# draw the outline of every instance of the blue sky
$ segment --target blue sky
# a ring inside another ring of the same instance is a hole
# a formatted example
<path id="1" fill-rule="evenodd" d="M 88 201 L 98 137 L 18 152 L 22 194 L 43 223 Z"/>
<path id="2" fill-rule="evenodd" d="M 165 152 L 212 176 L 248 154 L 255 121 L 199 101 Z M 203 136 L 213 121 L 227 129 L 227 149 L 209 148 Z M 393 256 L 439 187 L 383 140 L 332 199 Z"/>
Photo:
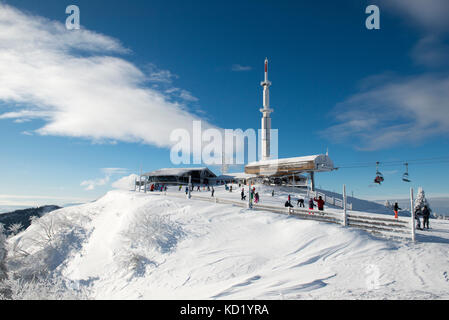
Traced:
<path id="1" fill-rule="evenodd" d="M 263 60 L 268 56 L 270 63 L 272 125 L 279 130 L 279 157 L 291 157 L 329 152 L 337 167 L 364 162 L 409 160 L 449 156 L 449 78 L 448 3 L 440 0 L 306 1 L 74 1 L 0 1 L 0 24 L 6 32 L 0 33 L 0 87 L 0 205 L 80 202 L 101 196 L 114 181 L 127 174 L 136 173 L 141 165 L 145 171 L 171 166 L 168 139 L 170 130 L 197 118 L 213 127 L 237 129 L 259 128 L 262 100 Z M 344 183 L 355 196 L 371 199 L 393 199 L 407 196 L 409 186 L 422 186 L 429 196 L 448 195 L 449 162 L 409 166 L 413 184 L 402 183 L 403 166 L 381 167 L 387 181 L 380 187 L 371 187 L 376 167 L 353 168 L 318 174 L 318 185 L 326 189 L 340 191 Z M 82 31 L 64 30 L 65 8 L 71 4 L 79 5 Z M 365 8 L 370 4 L 378 5 L 381 12 L 381 30 L 367 30 Z"/>

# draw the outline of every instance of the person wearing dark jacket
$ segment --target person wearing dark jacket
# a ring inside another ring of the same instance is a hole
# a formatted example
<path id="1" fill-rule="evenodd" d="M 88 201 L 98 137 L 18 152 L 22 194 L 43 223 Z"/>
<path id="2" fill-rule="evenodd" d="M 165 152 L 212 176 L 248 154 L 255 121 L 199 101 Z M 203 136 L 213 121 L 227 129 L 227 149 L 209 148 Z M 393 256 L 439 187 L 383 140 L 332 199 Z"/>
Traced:
<path id="1" fill-rule="evenodd" d="M 399 208 L 398 204 L 396 201 L 394 207 L 395 219 L 398 219 L 398 211 L 402 209 L 400 208 Z"/>
<path id="2" fill-rule="evenodd" d="M 310 198 L 309 201 L 309 209 L 313 210 L 314 208 L 314 203 L 312 198 Z"/>
<path id="3" fill-rule="evenodd" d="M 297 200 L 297 206 L 304 207 L 304 199 L 300 198 Z"/>
<path id="4" fill-rule="evenodd" d="M 324 206 L 325 202 L 322 198 L 320 195 L 318 199 L 315 198 L 313 199 L 316 203 L 317 201 L 317 204 L 318 210 L 322 211 L 324 210 Z"/>
<path id="5" fill-rule="evenodd" d="M 430 211 L 427 206 L 424 206 L 423 210 L 422 208 L 423 224 L 423 229 L 425 229 L 427 224 L 427 229 L 429 229 L 429 223 Z"/>

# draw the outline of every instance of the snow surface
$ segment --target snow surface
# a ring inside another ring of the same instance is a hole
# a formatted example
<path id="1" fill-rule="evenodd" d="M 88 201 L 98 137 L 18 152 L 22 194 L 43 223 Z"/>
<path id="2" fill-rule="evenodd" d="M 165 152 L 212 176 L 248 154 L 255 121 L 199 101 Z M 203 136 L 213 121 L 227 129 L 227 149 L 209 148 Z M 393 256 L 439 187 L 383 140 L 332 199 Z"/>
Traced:
<path id="1" fill-rule="evenodd" d="M 98 299 L 412 299 L 449 299 L 449 221 L 432 219 L 430 223 L 432 230 L 418 231 L 416 243 L 375 237 L 360 230 L 263 211 L 253 211 L 230 205 L 173 197 L 169 193 L 184 193 L 171 186 L 167 196 L 159 192 L 142 193 L 122 190 L 111 191 L 95 202 L 54 211 L 37 220 L 25 231 L 9 239 L 10 255 L 9 270 L 25 278 L 37 274 L 64 280 L 71 286 L 84 291 L 89 298 Z M 216 196 L 232 196 L 222 187 L 216 187 Z M 284 201 L 285 193 L 279 192 L 271 201 Z M 11 251 L 14 246 L 27 253 L 24 257 Z M 239 199 L 240 189 L 231 195 Z"/>

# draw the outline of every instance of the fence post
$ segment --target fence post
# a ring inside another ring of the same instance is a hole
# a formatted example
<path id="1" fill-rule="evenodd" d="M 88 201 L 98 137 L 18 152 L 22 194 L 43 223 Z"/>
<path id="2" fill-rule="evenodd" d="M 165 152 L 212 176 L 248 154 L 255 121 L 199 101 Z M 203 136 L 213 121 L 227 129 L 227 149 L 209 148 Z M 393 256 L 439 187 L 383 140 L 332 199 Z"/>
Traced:
<path id="1" fill-rule="evenodd" d="M 192 186 L 191 179 L 191 175 L 189 175 L 189 179 L 188 190 L 188 199 L 191 199 L 191 192 Z"/>
<path id="2" fill-rule="evenodd" d="M 346 202 L 347 204 L 346 189 L 346 185 L 343 185 L 343 212 L 344 210 L 343 219 L 343 226 L 347 226 L 347 209 Z"/>
<path id="3" fill-rule="evenodd" d="M 412 241 L 415 242 L 415 216 L 414 209 L 413 192 L 413 188 L 411 188 L 410 191 L 410 205 L 411 221 L 411 225 L 412 231 L 411 229 L 412 237 Z"/>

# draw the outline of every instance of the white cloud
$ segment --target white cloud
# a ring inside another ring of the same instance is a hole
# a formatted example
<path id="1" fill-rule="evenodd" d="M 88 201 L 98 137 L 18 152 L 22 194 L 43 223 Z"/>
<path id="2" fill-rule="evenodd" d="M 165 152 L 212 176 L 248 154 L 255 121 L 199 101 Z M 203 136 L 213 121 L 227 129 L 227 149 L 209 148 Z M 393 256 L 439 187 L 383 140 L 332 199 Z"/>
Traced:
<path id="1" fill-rule="evenodd" d="M 138 180 L 139 176 L 135 174 L 131 174 L 131 175 L 123 177 L 112 183 L 112 187 L 116 189 L 129 190 L 134 190 L 134 185 L 137 178 Z"/>
<path id="2" fill-rule="evenodd" d="M 85 188 L 85 190 L 88 191 L 94 190 L 97 186 L 102 186 L 106 185 L 109 181 L 111 176 L 107 175 L 103 178 L 102 178 L 91 180 L 86 180 L 81 182 L 80 186 L 86 187 Z"/>
<path id="3" fill-rule="evenodd" d="M 410 25 L 420 31 L 422 37 L 412 50 L 411 56 L 417 64 L 429 67 L 440 67 L 448 64 L 449 58 L 449 48 L 446 37 L 449 32 L 449 1 L 445 0 L 379 0 L 383 8 L 400 16 Z"/>
<path id="4" fill-rule="evenodd" d="M 104 173 L 104 177 L 95 179 L 86 180 L 81 182 L 80 186 L 86 187 L 85 188 L 85 190 L 88 191 L 94 190 L 96 187 L 101 186 L 107 185 L 110 182 L 111 176 L 117 175 L 121 175 L 125 174 L 129 172 L 129 170 L 125 168 L 103 168 L 100 170 Z"/>
<path id="5" fill-rule="evenodd" d="M 101 171 L 107 175 L 121 174 L 125 174 L 129 172 L 129 170 L 125 168 L 102 168 L 102 170 Z"/>
<path id="6" fill-rule="evenodd" d="M 146 79 L 151 82 L 162 83 L 172 83 L 173 79 L 179 78 L 179 77 L 168 70 L 162 70 L 160 69 L 155 65 L 151 63 L 147 65 L 146 69 L 148 70 L 149 74 Z"/>
<path id="7" fill-rule="evenodd" d="M 406 78 L 393 78 L 368 88 L 354 95 L 337 105 L 333 113 L 337 123 L 333 126 L 321 132 L 322 135 L 338 142 L 351 141 L 358 149 L 367 150 L 375 150 L 390 147 L 401 143 L 414 144 L 419 143 L 431 137 L 449 134 L 449 76 L 444 76 L 433 74 L 424 75 Z"/>
<path id="8" fill-rule="evenodd" d="M 235 72 L 248 71 L 252 70 L 252 67 L 250 66 L 243 66 L 239 64 L 234 64 L 231 69 L 231 70 Z"/>
<path id="9" fill-rule="evenodd" d="M 0 206 L 23 206 L 30 207 L 43 205 L 54 204 L 63 205 L 68 202 L 78 202 L 83 203 L 92 200 L 90 199 L 72 197 L 48 196 L 36 195 L 26 195 L 4 194 L 0 194 Z"/>
<path id="10" fill-rule="evenodd" d="M 432 67 L 438 67 L 449 64 L 449 45 L 445 44 L 438 36 L 432 35 L 427 35 L 421 39 L 415 46 L 412 51 L 411 55 L 415 62 L 421 65 Z"/>
<path id="11" fill-rule="evenodd" d="M 381 8 L 385 7 L 387 10 L 391 10 L 400 15 L 405 17 L 408 22 L 413 24 L 428 31 L 432 31 L 445 32 L 449 31 L 449 1 L 445 0 L 380 0 Z"/>
<path id="12" fill-rule="evenodd" d="M 0 4 L 0 101 L 6 102 L 10 109 L 0 115 L 0 119 L 13 119 L 21 121 L 36 119 L 44 120 L 44 125 L 34 131 L 39 134 L 86 138 L 98 142 L 111 141 L 140 142 L 166 148 L 172 145 L 169 138 L 172 130 L 179 128 L 191 129 L 193 120 L 201 120 L 190 112 L 185 104 L 173 101 L 171 96 L 146 85 L 148 81 L 159 82 L 168 82 L 176 76 L 167 71 L 153 69 L 148 75 L 127 60 L 113 55 L 129 52 L 118 40 L 87 30 L 66 30 L 65 26 L 61 23 L 26 14 L 8 5 Z M 195 101 L 185 91 L 183 101 Z M 203 129 L 212 126 L 203 121 Z"/>

